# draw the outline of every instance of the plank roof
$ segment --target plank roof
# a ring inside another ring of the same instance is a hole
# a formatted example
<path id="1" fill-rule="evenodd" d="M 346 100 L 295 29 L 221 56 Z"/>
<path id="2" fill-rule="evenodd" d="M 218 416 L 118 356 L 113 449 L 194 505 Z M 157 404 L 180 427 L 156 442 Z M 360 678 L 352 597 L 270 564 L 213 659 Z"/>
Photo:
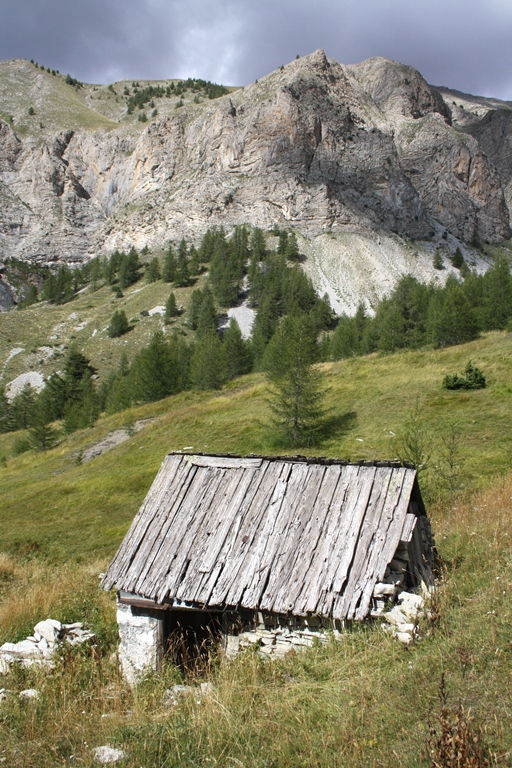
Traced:
<path id="1" fill-rule="evenodd" d="M 411 531 L 411 507 L 418 514 L 424 512 L 414 469 L 387 462 L 351 464 L 342 461 L 296 457 L 252 457 L 197 455 L 174 453 L 167 455 L 144 501 L 105 576 L 103 586 L 117 589 L 163 604 L 213 609 L 251 609 L 302 616 L 311 614 L 338 619 L 363 619 L 369 612 L 374 587 L 382 578 L 402 538 Z M 413 495 L 418 503 L 410 506 Z"/>

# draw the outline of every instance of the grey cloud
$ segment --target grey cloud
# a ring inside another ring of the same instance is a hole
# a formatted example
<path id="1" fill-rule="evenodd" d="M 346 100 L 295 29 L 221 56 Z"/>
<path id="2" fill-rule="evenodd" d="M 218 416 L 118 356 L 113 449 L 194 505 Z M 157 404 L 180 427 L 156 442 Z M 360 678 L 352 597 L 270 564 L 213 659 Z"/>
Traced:
<path id="1" fill-rule="evenodd" d="M 483 95 L 512 98 L 512 79 L 507 54 L 512 34 L 512 4 L 504 0 L 430 0 L 429 4 L 413 0 L 294 0 L 218 0 L 191 0 L 187 2 L 175 0 L 19 0 L 5 4 L 0 13 L 0 47 L 2 58 L 26 57 L 90 82 L 108 82 L 123 78 L 162 78 L 195 76 L 232 84 L 246 84 L 300 55 L 322 47 L 329 56 L 350 64 L 378 54 L 417 67 L 429 82 Z"/>

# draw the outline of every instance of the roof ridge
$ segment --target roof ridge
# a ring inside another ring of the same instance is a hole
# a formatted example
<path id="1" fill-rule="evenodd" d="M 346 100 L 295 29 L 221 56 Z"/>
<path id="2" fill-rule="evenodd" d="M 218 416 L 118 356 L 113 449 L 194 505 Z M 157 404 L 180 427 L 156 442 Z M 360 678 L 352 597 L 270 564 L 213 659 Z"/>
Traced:
<path id="1" fill-rule="evenodd" d="M 260 459 L 268 461 L 276 461 L 325 465 L 382 467 L 416 469 L 412 463 L 395 459 L 383 459 L 351 461 L 348 459 L 343 459 L 324 457 L 308 457 L 301 455 L 270 455 L 250 453 L 245 455 L 232 453 L 189 451 L 170 451 L 167 455 L 199 456 L 240 459 L 245 458 L 249 458 Z"/>

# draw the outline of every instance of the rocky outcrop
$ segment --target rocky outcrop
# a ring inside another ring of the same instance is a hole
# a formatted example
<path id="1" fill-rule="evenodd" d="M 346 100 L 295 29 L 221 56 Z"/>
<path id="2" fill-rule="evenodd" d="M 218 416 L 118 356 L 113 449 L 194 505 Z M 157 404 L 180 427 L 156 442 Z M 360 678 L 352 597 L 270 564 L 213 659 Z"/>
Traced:
<path id="1" fill-rule="evenodd" d="M 157 246 L 183 236 L 196 239 L 210 226 L 248 223 L 262 227 L 289 226 L 310 239 L 325 232 L 372 232 L 385 230 L 413 239 L 427 238 L 434 232 L 434 219 L 459 238 L 496 242 L 509 236 L 508 210 L 496 164 L 510 166 L 510 158 L 502 152 L 486 153 L 486 125 L 481 126 L 482 136 L 472 136 L 451 127 L 451 111 L 438 91 L 430 87 L 416 70 L 384 59 L 374 59 L 346 68 L 318 51 L 220 99 L 183 108 L 174 115 L 152 123 L 138 135 L 121 126 L 107 133 L 68 129 L 48 140 L 23 139 L 6 123 L 0 122 L 0 245 L 5 255 L 48 260 L 77 261 L 118 248 Z"/>

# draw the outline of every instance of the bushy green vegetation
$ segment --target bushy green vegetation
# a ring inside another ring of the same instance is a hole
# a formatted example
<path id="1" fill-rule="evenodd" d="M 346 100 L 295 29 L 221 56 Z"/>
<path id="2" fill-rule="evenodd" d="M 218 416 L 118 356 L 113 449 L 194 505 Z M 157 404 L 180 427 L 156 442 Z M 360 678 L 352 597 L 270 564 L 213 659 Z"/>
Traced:
<path id="1" fill-rule="evenodd" d="M 197 95 L 202 92 L 208 99 L 214 99 L 229 93 L 229 89 L 224 86 L 204 80 L 189 78 L 183 81 L 173 82 L 166 86 L 160 85 L 149 85 L 145 87 L 140 87 L 139 83 L 132 83 L 133 93 L 130 95 L 129 89 L 125 88 L 125 94 L 127 97 L 127 110 L 128 114 L 132 114 L 135 109 L 142 110 L 147 103 L 151 108 L 155 108 L 154 99 L 159 98 L 175 96 L 180 96 L 189 90 Z"/>
<path id="2" fill-rule="evenodd" d="M 468 270 L 462 282 L 453 276 L 449 277 L 444 287 L 436 287 L 423 284 L 411 276 L 403 276 L 389 297 L 380 302 L 373 318 L 367 316 L 364 306 L 360 306 L 354 317 L 341 316 L 325 354 L 335 360 L 379 350 L 389 353 L 402 348 L 416 349 L 429 345 L 440 347 L 463 343 L 476 338 L 481 331 L 505 328 L 512 314 L 512 281 L 508 259 L 504 256 L 499 256 L 493 266 L 482 276 Z"/>

